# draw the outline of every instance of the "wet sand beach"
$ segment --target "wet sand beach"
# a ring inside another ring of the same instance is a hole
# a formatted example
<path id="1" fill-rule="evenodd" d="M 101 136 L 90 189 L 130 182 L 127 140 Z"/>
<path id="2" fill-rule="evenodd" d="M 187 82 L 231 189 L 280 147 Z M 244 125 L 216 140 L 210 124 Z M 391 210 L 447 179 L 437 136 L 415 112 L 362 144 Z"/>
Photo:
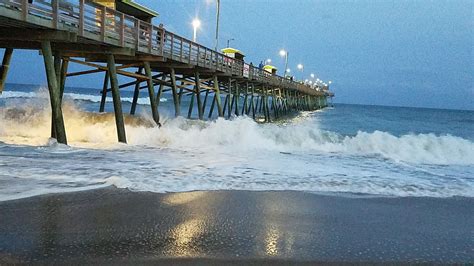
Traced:
<path id="1" fill-rule="evenodd" d="M 248 263 L 252 264 L 337 263 L 378 263 L 382 262 L 395 263 L 432 262 L 441 263 L 474 263 L 474 199 L 458 197 L 448 198 L 409 198 L 346 197 L 286 191 L 279 192 L 215 191 L 172 193 L 131 192 L 126 189 L 109 188 L 79 192 L 38 196 L 24 199 L 0 202 L 0 264 L 17 263 L 90 263 L 95 264 L 138 263 L 195 264 Z"/>

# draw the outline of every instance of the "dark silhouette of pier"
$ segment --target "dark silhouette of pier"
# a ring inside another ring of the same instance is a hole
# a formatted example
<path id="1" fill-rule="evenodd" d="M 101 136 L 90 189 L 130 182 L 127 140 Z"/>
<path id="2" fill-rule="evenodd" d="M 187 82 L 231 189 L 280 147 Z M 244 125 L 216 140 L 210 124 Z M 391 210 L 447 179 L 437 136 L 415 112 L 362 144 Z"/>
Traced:
<path id="1" fill-rule="evenodd" d="M 99 111 L 103 113 L 107 94 L 112 94 L 118 138 L 119 142 L 126 142 L 126 138 L 122 107 L 120 97 L 120 89 L 133 86 L 135 90 L 130 113 L 135 114 L 140 89 L 147 89 L 154 121 L 160 126 L 159 102 L 164 92 L 171 92 L 175 109 L 175 115 L 179 117 L 183 96 L 191 97 L 187 116 L 191 118 L 195 109 L 198 119 L 247 115 L 255 119 L 259 117 L 268 122 L 291 112 L 299 110 L 316 110 L 327 106 L 327 98 L 334 96 L 326 87 L 316 87 L 282 77 L 213 50 L 166 30 L 162 25 L 156 26 L 136 17 L 90 1 L 82 0 L 0 0 L 0 48 L 5 48 L 0 74 L 0 94 L 3 89 L 14 49 L 40 50 L 43 56 L 52 110 L 52 135 L 58 142 L 67 144 L 67 140 L 61 105 L 67 77 L 80 76 L 100 72 L 104 73 L 102 96 Z M 76 72 L 68 72 L 69 63 L 81 64 L 92 69 Z M 117 75 L 129 77 L 135 81 L 119 84 Z"/>

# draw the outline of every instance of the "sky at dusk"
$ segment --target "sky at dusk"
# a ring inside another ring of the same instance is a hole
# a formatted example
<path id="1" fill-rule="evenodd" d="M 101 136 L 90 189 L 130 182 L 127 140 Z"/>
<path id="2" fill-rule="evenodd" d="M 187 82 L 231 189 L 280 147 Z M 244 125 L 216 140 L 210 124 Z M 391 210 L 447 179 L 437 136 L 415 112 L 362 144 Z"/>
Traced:
<path id="1" fill-rule="evenodd" d="M 332 89 L 336 94 L 335 102 L 366 104 L 463 109 L 474 109 L 473 66 L 474 62 L 473 47 L 474 43 L 473 26 L 473 1 L 372 1 L 260 0 L 221 0 L 220 48 L 224 47 L 228 39 L 235 39 L 230 45 L 245 52 L 247 61 L 255 65 L 270 57 L 275 65 L 283 70 L 284 61 L 277 53 L 283 48 L 289 51 L 289 67 L 297 78 L 308 78 L 311 73 L 324 80 L 333 80 Z M 191 39 L 192 35 L 191 19 L 198 16 L 202 21 L 202 26 L 198 33 L 198 42 L 213 48 L 216 10 L 213 0 L 136 0 L 141 3 L 159 12 L 160 16 L 154 20 L 155 24 L 163 23 L 166 29 Z M 8 83 L 46 84 L 42 59 L 37 52 L 20 51 L 14 54 Z M 67 86 L 92 87 L 101 88 L 103 76 L 91 75 L 90 77 L 68 79 Z M 295 73 L 297 63 L 304 64 L 304 73 Z"/>

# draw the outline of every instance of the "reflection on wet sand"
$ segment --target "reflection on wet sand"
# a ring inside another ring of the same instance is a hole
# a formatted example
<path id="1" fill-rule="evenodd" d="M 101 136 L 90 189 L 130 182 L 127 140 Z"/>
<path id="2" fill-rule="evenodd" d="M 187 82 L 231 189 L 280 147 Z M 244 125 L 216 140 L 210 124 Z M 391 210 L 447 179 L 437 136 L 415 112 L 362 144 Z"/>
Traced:
<path id="1" fill-rule="evenodd" d="M 293 249 L 296 233 L 300 231 L 301 228 L 295 228 L 290 226 L 292 217 L 288 217 L 283 220 L 274 218 L 281 216 L 282 210 L 288 208 L 289 211 L 294 212 L 298 211 L 302 207 L 301 203 L 295 202 L 290 198 L 285 200 L 285 206 L 282 206 L 281 200 L 278 196 L 270 194 L 259 202 L 261 209 L 261 216 L 257 219 L 262 222 L 260 230 L 263 232 L 262 240 L 264 241 L 261 246 L 264 247 L 264 252 L 261 256 L 275 257 L 298 256 L 298 251 Z M 298 242 L 304 245 L 308 243 L 310 235 L 310 231 L 306 233 L 298 235 Z"/>
<path id="2" fill-rule="evenodd" d="M 273 228 L 269 228 L 266 233 L 265 242 L 265 244 L 266 254 L 270 256 L 274 256 L 278 255 L 278 246 L 277 248 L 279 237 L 279 231 Z"/>
<path id="3" fill-rule="evenodd" d="M 180 193 L 174 193 L 165 195 L 163 199 L 163 203 L 173 206 L 179 207 L 181 216 L 178 217 L 180 222 L 176 225 L 173 225 L 166 235 L 166 239 L 170 240 L 168 245 L 165 247 L 164 254 L 168 256 L 179 257 L 198 257 L 204 255 L 199 247 L 199 243 L 198 239 L 203 237 L 207 227 L 215 221 L 211 217 L 215 217 L 214 210 L 211 206 L 216 203 L 215 202 L 214 198 L 206 196 L 206 192 L 198 192 Z"/>
<path id="4" fill-rule="evenodd" d="M 473 259 L 469 240 L 466 236 L 471 229 L 474 218 L 466 215 L 460 220 L 456 213 L 474 213 L 472 199 L 357 199 L 321 196 L 295 192 L 261 192 L 227 191 L 180 193 L 171 194 L 137 193 L 111 188 L 74 193 L 51 195 L 9 202 L 0 202 L 0 264 L 11 262 L 71 263 L 88 262 L 99 264 L 113 258 L 118 263 L 146 259 L 151 261 L 172 258 L 261 259 L 324 261 L 387 262 L 465 262 Z M 417 213 L 417 219 L 410 219 L 406 213 Z M 419 231 L 419 224 L 424 224 L 423 231 Z"/>
<path id="5" fill-rule="evenodd" d="M 42 215 L 40 222 L 40 226 L 41 226 L 38 244 L 39 244 L 38 250 L 45 256 L 54 256 L 57 250 L 57 243 L 59 238 L 60 240 L 61 230 L 60 225 L 61 225 L 59 212 L 63 204 L 59 201 L 55 201 L 52 199 L 48 199 L 41 202 L 41 207 L 39 214 Z"/>
<path id="6" fill-rule="evenodd" d="M 204 231 L 204 221 L 200 219 L 190 219 L 174 227 L 170 232 L 169 237 L 174 241 L 169 245 L 167 250 L 165 250 L 165 254 L 170 255 L 177 257 L 187 257 L 189 256 L 198 257 L 199 253 L 195 246 L 194 242 L 197 237 L 201 236 Z"/>
<path id="7" fill-rule="evenodd" d="M 172 206 L 186 204 L 191 202 L 195 200 L 197 200 L 206 195 L 206 192 L 198 191 L 194 191 L 196 192 L 182 193 L 174 193 L 168 194 L 164 197 L 163 202 Z"/>

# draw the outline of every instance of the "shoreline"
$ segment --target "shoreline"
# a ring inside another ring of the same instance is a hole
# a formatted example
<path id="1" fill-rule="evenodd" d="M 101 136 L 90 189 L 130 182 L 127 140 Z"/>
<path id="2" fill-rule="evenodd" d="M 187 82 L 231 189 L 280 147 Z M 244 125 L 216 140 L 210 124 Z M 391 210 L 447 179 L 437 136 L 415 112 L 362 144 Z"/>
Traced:
<path id="1" fill-rule="evenodd" d="M 441 197 L 443 196 L 415 196 L 411 195 L 405 196 L 361 193 L 343 192 L 315 191 L 291 190 L 236 190 L 228 189 L 206 190 L 173 191 L 164 192 L 133 190 L 126 188 L 120 188 L 112 184 L 104 184 L 88 187 L 83 187 L 72 189 L 67 191 L 33 194 L 17 198 L 13 197 L 4 199 L 0 199 L 0 204 L 6 202 L 26 200 L 30 198 L 44 197 L 82 192 L 92 192 L 98 190 L 110 189 L 115 190 L 113 189 L 121 190 L 132 193 L 150 193 L 162 195 L 166 195 L 178 193 L 212 192 L 239 192 L 262 193 L 304 193 L 318 196 L 337 197 L 355 199 L 396 199 L 401 198 L 424 199 L 459 199 L 474 200 L 474 197 L 456 195 Z"/>
<path id="2" fill-rule="evenodd" d="M 169 264 L 218 263 L 249 263 L 254 264 L 269 263 L 367 263 L 415 263 L 420 262 L 443 263 L 468 263 L 474 261 L 473 248 L 474 198 L 454 197 L 450 198 L 398 197 L 346 197 L 290 191 L 203 191 L 170 193 L 136 192 L 110 187 L 75 192 L 51 194 L 0 202 L 0 263 L 27 263 L 31 262 L 50 263 L 86 262 L 95 264 L 104 263 L 122 263 L 159 262 Z"/>

